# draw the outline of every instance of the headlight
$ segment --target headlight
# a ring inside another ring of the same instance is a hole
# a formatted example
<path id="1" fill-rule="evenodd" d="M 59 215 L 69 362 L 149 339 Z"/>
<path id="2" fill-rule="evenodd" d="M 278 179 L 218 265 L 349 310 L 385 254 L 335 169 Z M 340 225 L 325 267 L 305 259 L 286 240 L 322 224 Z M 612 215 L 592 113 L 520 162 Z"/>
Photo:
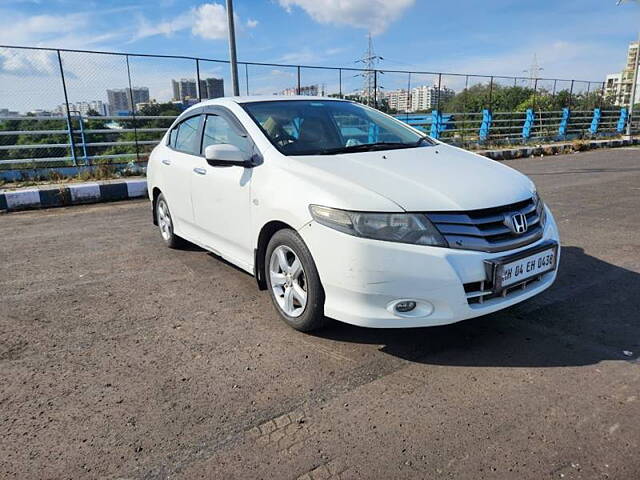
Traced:
<path id="1" fill-rule="evenodd" d="M 309 207 L 314 220 L 321 224 L 348 234 L 364 238 L 412 244 L 446 247 L 449 246 L 444 238 L 428 219 L 425 215 L 404 213 L 370 213 L 349 211 L 314 205 Z"/>
<path id="2" fill-rule="evenodd" d="M 543 201 L 537 192 L 538 191 L 534 191 L 533 197 L 536 207 L 536 212 L 539 218 L 540 226 L 544 229 L 546 222 L 546 212 L 545 205 Z"/>

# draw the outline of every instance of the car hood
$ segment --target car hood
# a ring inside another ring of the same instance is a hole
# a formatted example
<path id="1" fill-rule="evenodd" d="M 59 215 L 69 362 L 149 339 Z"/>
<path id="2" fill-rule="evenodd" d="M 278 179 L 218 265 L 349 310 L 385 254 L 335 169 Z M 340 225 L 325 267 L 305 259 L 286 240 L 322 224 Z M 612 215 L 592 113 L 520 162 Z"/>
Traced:
<path id="1" fill-rule="evenodd" d="M 434 146 L 406 149 L 319 156 L 306 156 L 290 157 L 298 160 L 299 164 L 318 181 L 329 181 L 336 177 L 378 194 L 393 202 L 406 211 L 470 210 L 500 206 L 524 200 L 532 196 L 533 184 L 525 175 L 500 163 L 470 152 L 446 145 L 439 144 Z"/>

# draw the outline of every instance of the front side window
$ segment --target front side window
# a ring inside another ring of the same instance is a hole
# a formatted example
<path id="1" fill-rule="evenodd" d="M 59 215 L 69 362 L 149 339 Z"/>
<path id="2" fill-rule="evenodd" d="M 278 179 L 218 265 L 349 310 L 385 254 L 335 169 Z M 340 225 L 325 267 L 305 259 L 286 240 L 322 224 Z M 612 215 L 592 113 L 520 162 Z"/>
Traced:
<path id="1" fill-rule="evenodd" d="M 306 155 L 329 154 L 416 147 L 434 144 L 429 138 L 419 134 L 403 123 L 387 116 L 376 110 L 353 102 L 316 100 L 294 100 L 290 101 L 270 101 L 246 103 L 242 105 L 266 135 L 274 146 L 287 155 Z"/>
<path id="2" fill-rule="evenodd" d="M 182 152 L 197 155 L 199 154 L 199 143 L 198 134 L 201 116 L 196 116 L 188 119 L 179 124 L 177 128 L 177 132 L 175 140 L 175 144 L 172 143 L 173 148 Z"/>
<path id="3" fill-rule="evenodd" d="M 206 117 L 202 142 L 202 154 L 208 146 L 218 144 L 230 144 L 235 146 L 245 152 L 250 152 L 250 144 L 246 135 L 240 133 L 228 120 L 221 116 L 217 115 L 207 115 Z"/>

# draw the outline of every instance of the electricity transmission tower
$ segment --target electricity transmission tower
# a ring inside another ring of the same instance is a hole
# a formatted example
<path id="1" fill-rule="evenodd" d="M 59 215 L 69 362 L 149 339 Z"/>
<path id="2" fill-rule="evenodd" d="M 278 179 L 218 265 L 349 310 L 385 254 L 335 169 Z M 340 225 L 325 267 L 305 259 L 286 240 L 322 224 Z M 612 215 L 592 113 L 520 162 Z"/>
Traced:
<path id="1" fill-rule="evenodd" d="M 365 71 L 357 75 L 363 77 L 363 85 L 362 94 L 365 98 L 367 104 L 375 104 L 378 97 L 378 92 L 381 87 L 378 84 L 377 73 L 377 63 L 384 58 L 375 54 L 371 32 L 368 35 L 368 46 L 367 50 L 361 59 L 357 60 L 356 63 L 363 63 L 365 66 Z"/>
<path id="2" fill-rule="evenodd" d="M 534 53 L 533 60 L 529 70 L 523 70 L 523 72 L 529 74 L 529 88 L 534 88 L 535 83 L 540 77 L 539 75 L 543 68 L 539 66 L 537 59 L 537 54 Z"/>

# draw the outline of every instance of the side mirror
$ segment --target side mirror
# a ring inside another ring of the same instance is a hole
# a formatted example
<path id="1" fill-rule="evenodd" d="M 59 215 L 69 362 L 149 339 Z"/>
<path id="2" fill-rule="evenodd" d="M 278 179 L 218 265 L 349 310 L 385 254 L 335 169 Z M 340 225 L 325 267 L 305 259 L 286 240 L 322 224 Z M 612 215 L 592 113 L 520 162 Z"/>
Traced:
<path id="1" fill-rule="evenodd" d="M 228 144 L 213 144 L 215 145 L 210 145 L 205 148 L 205 158 L 208 164 L 212 166 L 241 166 L 247 168 L 251 168 L 253 165 L 250 156 L 234 145 Z"/>

